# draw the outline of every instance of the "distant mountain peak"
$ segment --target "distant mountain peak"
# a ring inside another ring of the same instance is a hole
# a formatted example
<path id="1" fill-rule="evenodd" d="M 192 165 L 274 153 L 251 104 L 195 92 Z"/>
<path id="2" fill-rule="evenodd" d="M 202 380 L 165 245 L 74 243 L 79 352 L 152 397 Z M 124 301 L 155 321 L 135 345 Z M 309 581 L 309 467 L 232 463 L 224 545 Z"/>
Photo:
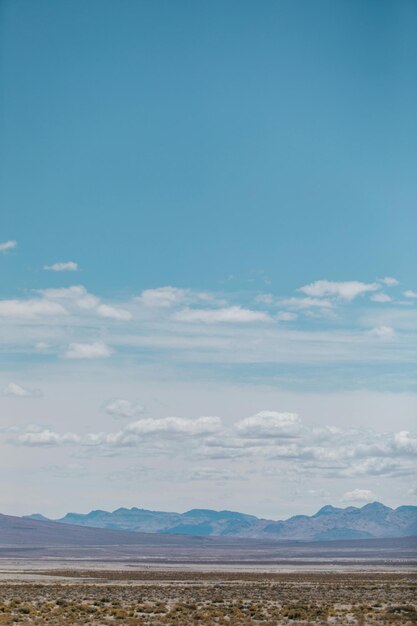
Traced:
<path id="1" fill-rule="evenodd" d="M 321 516 L 334 514 L 343 511 L 344 509 L 334 507 L 334 506 L 330 505 L 326 505 L 317 511 L 317 513 L 312 517 L 317 517 Z"/>
<path id="2" fill-rule="evenodd" d="M 27 515 L 23 516 L 24 519 L 29 519 L 41 521 L 50 521 L 49 518 L 48 518 L 41 514 L 37 513 L 29 515 Z"/>
<path id="3" fill-rule="evenodd" d="M 383 510 L 387 511 L 391 511 L 394 510 L 389 507 L 378 501 L 376 501 L 366 504 L 362 507 L 362 511 L 367 511 L 371 510 L 376 511 L 383 511 Z"/>

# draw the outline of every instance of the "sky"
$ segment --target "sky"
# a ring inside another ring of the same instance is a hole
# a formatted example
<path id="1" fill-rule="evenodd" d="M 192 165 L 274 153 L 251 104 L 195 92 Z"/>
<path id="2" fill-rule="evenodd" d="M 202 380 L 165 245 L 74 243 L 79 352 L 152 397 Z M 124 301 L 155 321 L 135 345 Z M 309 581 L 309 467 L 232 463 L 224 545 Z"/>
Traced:
<path id="1" fill-rule="evenodd" d="M 40 512 L 48 516 L 130 506 L 181 512 L 195 507 L 238 510 L 275 519 L 318 510 L 324 504 L 359 506 L 375 499 L 392 506 L 417 503 L 416 467 L 417 367 L 417 146 L 417 39 L 417 4 L 412 0 L 281 0 L 243 1 L 48 0 L 2 0 L 0 10 L 0 470 L 6 486 L 0 493 L 0 512 L 19 515 Z"/>

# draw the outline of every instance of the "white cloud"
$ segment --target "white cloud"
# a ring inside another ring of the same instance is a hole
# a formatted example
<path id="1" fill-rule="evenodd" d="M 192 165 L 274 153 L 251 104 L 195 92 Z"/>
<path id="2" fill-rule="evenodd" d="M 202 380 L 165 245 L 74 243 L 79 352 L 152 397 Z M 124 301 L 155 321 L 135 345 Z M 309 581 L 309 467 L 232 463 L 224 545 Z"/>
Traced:
<path id="1" fill-rule="evenodd" d="M 102 342 L 84 343 L 78 343 L 74 342 L 69 344 L 68 348 L 62 357 L 69 359 L 86 359 L 105 358 L 111 356 L 112 352 L 108 345 Z"/>
<path id="2" fill-rule="evenodd" d="M 123 399 L 114 399 L 107 404 L 104 409 L 106 413 L 114 417 L 119 418 L 132 418 L 144 412 L 144 408 L 142 405 Z"/>
<path id="3" fill-rule="evenodd" d="M 175 314 L 174 318 L 179 321 L 186 322 L 217 323 L 240 323 L 263 322 L 269 322 L 273 320 L 268 313 L 243 308 L 239 306 L 233 306 L 229 307 L 216 309 L 196 309 L 186 308 Z"/>
<path id="4" fill-rule="evenodd" d="M 127 448 L 135 455 L 139 452 L 144 456 L 166 455 L 194 463 L 205 459 L 231 461 L 241 459 L 250 463 L 263 461 L 265 471 L 304 478 L 348 480 L 362 477 L 373 480 L 379 476 L 396 477 L 408 477 L 413 475 L 417 453 L 417 435 L 408 431 L 390 432 L 376 432 L 364 428 L 316 427 L 302 423 L 297 414 L 272 411 L 263 411 L 223 427 L 220 417 L 206 416 L 195 418 L 170 417 L 156 418 L 140 418 L 113 432 L 68 433 L 60 434 L 49 428 L 29 425 L 23 430 L 16 426 L 2 430 L 4 434 L 9 436 L 8 443 L 23 446 L 59 446 L 65 443 L 78 446 L 77 455 L 86 456 L 91 454 L 109 456 L 125 455 Z M 105 410 L 110 414 L 129 417 L 140 410 L 139 405 L 120 399 L 109 402 Z M 362 497 L 354 490 L 343 497 L 353 500 Z"/>
<path id="5" fill-rule="evenodd" d="M 300 298 L 293 297 L 282 300 L 282 304 L 291 308 L 302 309 L 318 308 L 319 309 L 332 309 L 334 305 L 328 300 L 308 297 Z"/>
<path id="6" fill-rule="evenodd" d="M 6 396 L 10 396 L 22 398 L 38 397 L 42 396 L 42 392 L 38 389 L 32 389 L 26 388 L 14 382 L 10 382 L 1 390 L 1 395 Z"/>
<path id="7" fill-rule="evenodd" d="M 401 431 L 394 434 L 394 438 L 393 445 L 394 449 L 407 455 L 416 456 L 417 454 L 417 438 L 412 436 L 410 432 L 406 431 Z"/>
<path id="8" fill-rule="evenodd" d="M 380 339 L 384 340 L 388 340 L 392 339 L 395 335 L 395 330 L 391 327 L 383 325 L 370 329 L 369 334 L 379 338 Z"/>
<path id="9" fill-rule="evenodd" d="M 408 431 L 398 431 L 400 432 L 388 433 L 374 437 L 365 442 L 359 442 L 350 449 L 349 456 L 353 458 L 376 458 L 381 457 L 404 458 L 417 456 L 417 437 Z"/>
<path id="10" fill-rule="evenodd" d="M 396 279 L 392 277 L 385 277 L 381 279 L 378 281 L 390 287 L 393 286 L 397 286 L 399 283 L 400 282 Z"/>
<path id="11" fill-rule="evenodd" d="M 221 427 L 221 421 L 219 417 L 205 416 L 194 419 L 190 419 L 177 417 L 169 417 L 156 419 L 152 418 L 144 419 L 139 420 L 130 424 L 125 428 L 126 432 L 141 435 L 155 434 L 159 433 L 193 435 L 207 435 L 219 431 Z"/>
<path id="12" fill-rule="evenodd" d="M 116 307 L 101 303 L 100 299 L 87 291 L 85 287 L 81 285 L 76 285 L 66 288 L 53 288 L 38 290 L 47 300 L 66 300 L 69 308 L 72 304 L 84 311 L 92 311 L 101 317 L 124 321 L 130 320 L 132 316 L 128 310 L 122 308 Z"/>
<path id="13" fill-rule="evenodd" d="M 417 298 L 417 292 L 416 292 L 412 290 L 407 290 L 403 292 L 403 295 L 407 298 Z"/>
<path id="14" fill-rule="evenodd" d="M 44 297 L 50 300 L 66 300 L 70 303 L 73 302 L 80 308 L 86 310 L 91 310 L 96 308 L 100 302 L 99 298 L 88 292 L 84 286 L 80 285 L 75 285 L 65 288 L 51 288 L 40 290 L 39 291 Z"/>
<path id="15" fill-rule="evenodd" d="M 341 502 L 345 503 L 356 502 L 373 502 L 376 498 L 375 494 L 371 491 L 366 489 L 360 489 L 358 488 L 351 491 L 347 491 L 341 498 Z"/>
<path id="16" fill-rule="evenodd" d="M 136 446 L 149 442 L 155 443 L 159 446 L 164 439 L 171 441 L 173 437 L 178 437 L 177 442 L 182 447 L 184 443 L 184 437 L 191 438 L 200 438 L 218 432 L 221 428 L 221 420 L 217 417 L 200 417 L 196 419 L 191 419 L 176 417 L 156 418 L 141 419 L 131 423 L 121 430 L 117 432 L 109 433 L 90 433 L 87 438 L 86 443 L 92 446 L 119 448 Z"/>
<path id="17" fill-rule="evenodd" d="M 69 262 L 58 262 L 51 265 L 46 265 L 45 264 L 44 269 L 56 272 L 69 271 L 78 271 L 78 265 L 77 263 L 72 261 L 67 261 Z"/>
<path id="18" fill-rule="evenodd" d="M 38 292 L 47 298 L 52 299 L 77 299 L 89 294 L 83 285 L 73 285 L 73 286 L 60 288 L 50 288 L 38 290 Z"/>
<path id="19" fill-rule="evenodd" d="M 341 282 L 325 280 L 319 280 L 304 286 L 298 290 L 312 297 L 334 296 L 345 300 L 350 301 L 358 296 L 368 292 L 372 292 L 378 290 L 380 287 L 378 283 L 365 283 L 357 281 L 341 281 Z"/>
<path id="20" fill-rule="evenodd" d="M 392 299 L 388 294 L 382 293 L 375 293 L 377 294 L 373 294 L 370 298 L 370 300 L 380 303 L 384 303 L 392 301 Z"/>
<path id="21" fill-rule="evenodd" d="M 219 298 L 217 294 L 213 293 L 173 287 L 171 286 L 158 287 L 160 288 L 148 289 L 142 291 L 140 295 L 136 297 L 136 301 L 149 308 L 160 309 L 167 309 L 176 307 L 180 305 L 188 305 L 194 303 L 209 303 L 214 305 L 223 306 L 228 303 L 222 298 Z"/>
<path id="22" fill-rule="evenodd" d="M 14 240 L 9 240 L 1 243 L 0 244 L 0 253 L 4 253 L 17 247 L 17 242 Z"/>
<path id="23" fill-rule="evenodd" d="M 415 467 L 414 463 L 410 466 L 396 460 L 389 458 L 368 458 L 362 463 L 351 465 L 341 472 L 343 476 L 349 477 L 362 476 L 402 476 L 410 474 L 414 475 L 415 471 Z"/>
<path id="24" fill-rule="evenodd" d="M 189 446 L 190 440 L 194 439 L 198 442 L 205 437 L 221 431 L 222 423 L 220 417 L 204 416 L 194 419 L 175 417 L 141 419 L 131 423 L 119 431 L 107 433 L 103 432 L 90 433 L 84 436 L 69 432 L 62 434 L 56 433 L 48 428 L 44 429 L 36 425 L 27 427 L 23 433 L 18 432 L 8 442 L 16 445 L 39 446 L 56 446 L 64 444 L 73 444 L 103 449 L 133 447 L 145 444 L 160 446 L 163 441 L 171 446 L 176 439 L 176 446 L 183 450 L 184 445 Z M 186 445 L 184 437 L 189 441 Z"/>
<path id="25" fill-rule="evenodd" d="M 300 432 L 301 424 L 298 414 L 285 412 L 282 413 L 273 411 L 262 411 L 253 416 L 244 419 L 237 423 L 237 429 L 240 435 L 256 438 L 271 437 L 277 437 L 290 438 L 297 437 Z"/>
<path id="26" fill-rule="evenodd" d="M 48 429 L 37 432 L 27 432 L 16 437 L 13 442 L 18 445 L 35 446 L 52 446 L 66 444 L 72 444 L 79 443 L 80 437 L 72 433 L 65 433 L 61 435 Z"/>
<path id="27" fill-rule="evenodd" d="M 153 289 L 143 290 L 138 298 L 145 306 L 159 308 L 169 308 L 178 304 L 184 301 L 188 292 L 188 290 L 176 288 L 171 286 L 162 287 Z"/>
<path id="28" fill-rule="evenodd" d="M 110 306 L 105 304 L 100 304 L 97 308 L 97 312 L 99 316 L 118 320 L 127 321 L 132 319 L 132 314 L 128 311 L 124 309 Z"/>
<path id="29" fill-rule="evenodd" d="M 46 316 L 64 315 L 68 312 L 66 310 L 61 304 L 50 301 L 46 299 L 31 299 L 27 300 L 4 300 L 0 301 L 0 317 L 3 317 L 15 319 L 34 319 Z"/>

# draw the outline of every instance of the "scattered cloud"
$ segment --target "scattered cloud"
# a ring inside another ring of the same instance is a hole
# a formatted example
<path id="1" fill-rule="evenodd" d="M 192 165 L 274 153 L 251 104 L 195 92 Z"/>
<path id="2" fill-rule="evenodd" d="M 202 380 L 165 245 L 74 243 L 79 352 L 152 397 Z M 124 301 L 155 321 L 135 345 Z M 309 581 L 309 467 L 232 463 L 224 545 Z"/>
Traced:
<path id="1" fill-rule="evenodd" d="M 206 416 L 194 419 L 190 419 L 178 417 L 169 417 L 156 419 L 154 418 L 142 419 L 132 423 L 126 427 L 126 432 L 142 435 L 160 433 L 173 433 L 193 435 L 207 435 L 219 431 L 221 427 L 221 419 L 218 417 Z"/>
<path id="2" fill-rule="evenodd" d="M 239 306 L 230 306 L 232 307 L 213 309 L 198 309 L 186 308 L 176 313 L 174 319 L 183 322 L 220 323 L 241 323 L 264 322 L 269 322 L 273 320 L 268 313 L 243 308 Z"/>
<path id="3" fill-rule="evenodd" d="M 144 412 L 144 407 L 137 403 L 124 399 L 112 399 L 104 408 L 105 412 L 113 417 L 118 418 L 132 418 Z"/>
<path id="4" fill-rule="evenodd" d="M 395 331 L 392 327 L 383 325 L 370 329 L 369 334 L 379 338 L 380 339 L 384 340 L 388 340 L 393 339 L 395 335 Z"/>
<path id="5" fill-rule="evenodd" d="M 13 240 L 7 240 L 9 241 L 1 242 L 0 245 L 0 253 L 4 253 L 16 248 L 17 246 L 17 241 Z"/>
<path id="6" fill-rule="evenodd" d="M 0 301 L 0 317 L 15 319 L 35 319 L 44 317 L 48 317 L 64 315 L 68 312 L 66 310 L 61 304 L 41 298 L 39 299 L 17 300 L 4 300 Z"/>
<path id="7" fill-rule="evenodd" d="M 138 420 L 129 424 L 124 428 L 118 432 L 106 433 L 90 433 L 85 441 L 87 445 L 103 448 L 113 448 L 136 447 L 151 442 L 159 446 L 166 439 L 171 442 L 173 438 L 177 438 L 181 447 L 184 443 L 184 437 L 199 439 L 217 432 L 221 429 L 221 420 L 217 417 L 200 417 L 195 419 L 191 419 L 178 417 L 168 417 L 164 418 L 147 418 Z"/>
<path id="8" fill-rule="evenodd" d="M 168 309 L 195 303 L 209 303 L 213 305 L 224 306 L 228 302 L 214 293 L 173 287 L 171 286 L 158 287 L 160 288 L 147 289 L 141 292 L 141 294 L 134 299 L 145 307 L 152 309 Z"/>
<path id="9" fill-rule="evenodd" d="M 168 286 L 152 289 L 143 290 L 138 298 L 145 306 L 157 308 L 168 308 L 180 304 L 185 300 L 188 290 Z"/>
<path id="10" fill-rule="evenodd" d="M 100 302 L 99 298 L 88 292 L 84 286 L 80 285 L 73 285 L 73 286 L 62 288 L 51 288 L 39 290 L 39 293 L 45 298 L 49 300 L 63 300 L 68 302 L 68 304 L 73 303 L 80 308 L 86 310 L 94 309 L 98 306 Z"/>
<path id="11" fill-rule="evenodd" d="M 69 359 L 87 359 L 106 358 L 111 356 L 112 351 L 108 345 L 102 342 L 84 343 L 78 343 L 74 342 L 69 344 L 68 348 L 63 355 L 64 358 Z"/>
<path id="12" fill-rule="evenodd" d="M 298 290 L 310 296 L 320 298 L 326 296 L 332 296 L 340 298 L 347 301 L 350 301 L 359 296 L 368 292 L 372 292 L 378 290 L 381 286 L 377 283 L 365 283 L 357 281 L 345 281 L 341 282 L 325 280 L 319 280 L 304 286 Z"/>
<path id="13" fill-rule="evenodd" d="M 52 288 L 39 290 L 43 297 L 51 301 L 66 301 L 66 305 L 68 309 L 74 306 L 82 311 L 89 311 L 96 314 L 101 317 L 123 321 L 127 321 L 132 318 L 132 314 L 126 309 L 112 306 L 102 303 L 98 297 L 88 292 L 84 286 L 80 285 L 76 285 L 64 288 Z"/>
<path id="14" fill-rule="evenodd" d="M 71 433 L 60 434 L 49 429 L 42 429 L 36 425 L 30 426 L 23 432 L 18 432 L 8 441 L 15 445 L 41 446 L 45 445 L 52 446 L 58 446 L 64 444 L 77 444 L 96 447 L 108 447 L 121 448 L 135 446 L 154 440 L 158 443 L 165 439 L 170 440 L 176 436 L 181 445 L 184 441 L 184 437 L 200 439 L 221 431 L 222 423 L 220 417 L 205 416 L 193 419 L 177 417 L 153 418 L 145 418 L 130 423 L 124 428 L 116 432 L 104 433 L 90 433 L 86 435 Z"/>
<path id="15" fill-rule="evenodd" d="M 399 281 L 396 279 L 392 277 L 385 277 L 381 279 L 378 281 L 390 287 L 399 285 Z"/>
<path id="16" fill-rule="evenodd" d="M 47 353 L 53 358 L 62 354 L 68 344 L 90 345 L 97 340 L 115 350 L 120 346 L 127 358 L 132 358 L 135 351 L 146 349 L 153 364 L 164 353 L 168 358 L 175 357 L 177 364 L 203 363 L 244 364 L 264 363 L 272 379 L 272 368 L 287 363 L 310 366 L 313 361 L 324 368 L 336 363 L 348 367 L 354 362 L 366 363 L 368 380 L 373 379 L 372 363 L 411 362 L 412 334 L 417 324 L 414 307 L 387 306 L 371 307 L 369 301 L 362 300 L 362 306 L 352 305 L 333 296 L 315 297 L 301 294 L 285 299 L 269 294 L 257 296 L 252 293 L 230 293 L 227 303 L 220 299 L 223 294 L 215 292 L 208 293 L 168 287 L 144 291 L 140 297 L 116 302 L 105 302 L 81 285 L 67 287 L 41 289 L 27 298 L 0 301 L 1 333 L 2 344 L 10 351 L 27 352 L 35 359 L 35 351 Z M 388 298 L 379 282 L 381 291 L 370 292 L 370 297 L 380 302 Z M 89 358 L 78 356 L 82 349 L 68 348 L 64 358 Z M 391 378 L 393 386 L 406 381 L 397 368 Z M 309 374 L 288 374 L 296 386 L 296 378 L 306 380 Z M 245 374 L 235 368 L 230 376 Z M 327 379 L 323 375 L 320 384 L 326 387 Z M 333 382 L 338 375 L 335 369 L 331 374 Z M 389 344 L 374 339 L 391 340 Z M 98 350 L 103 357 L 109 353 Z"/>
<path id="17" fill-rule="evenodd" d="M 403 292 L 403 295 L 407 298 L 413 298 L 411 299 L 417 298 L 417 292 L 416 292 L 412 290 L 407 290 Z"/>
<path id="18" fill-rule="evenodd" d="M 382 303 L 392 302 L 392 298 L 387 294 L 383 293 L 374 293 L 369 299 L 375 302 Z"/>
<path id="19" fill-rule="evenodd" d="M 341 502 L 345 503 L 356 502 L 371 502 L 376 500 L 375 494 L 371 491 L 367 489 L 362 489 L 358 488 L 351 491 L 347 491 L 341 498 Z"/>
<path id="20" fill-rule="evenodd" d="M 71 271 L 73 272 L 78 271 L 78 265 L 77 263 L 72 261 L 67 261 L 69 262 L 58 262 L 51 265 L 45 265 L 43 269 L 56 272 Z"/>
<path id="21" fill-rule="evenodd" d="M 342 470 L 341 474 L 346 477 L 368 476 L 385 477 L 392 477 L 410 475 L 415 475 L 415 464 L 404 464 L 403 462 L 396 459 L 376 457 L 378 458 L 369 458 L 361 463 L 356 463 Z"/>
<path id="22" fill-rule="evenodd" d="M 78 436 L 73 433 L 65 433 L 61 435 L 48 429 L 47 429 L 36 432 L 28 432 L 18 435 L 14 440 L 15 445 L 34 446 L 53 446 L 65 444 L 74 444 L 79 443 L 80 439 Z"/>
<path id="23" fill-rule="evenodd" d="M 332 309 L 334 305 L 328 300 L 308 297 L 302 298 L 295 297 L 291 297 L 281 301 L 282 304 L 291 308 L 302 309 L 312 309 L 316 308 L 319 309 Z"/>
<path id="24" fill-rule="evenodd" d="M 272 411 L 262 411 L 251 417 L 246 418 L 237 423 L 237 430 L 240 435 L 255 438 L 273 437 L 282 438 L 293 438 L 298 436 L 300 432 L 301 424 L 298 414 L 285 412 L 283 413 Z"/>
<path id="25" fill-rule="evenodd" d="M 30 389 L 13 382 L 9 382 L 1 391 L 1 395 L 22 398 L 36 398 L 42 396 L 42 392 L 38 389 Z"/>
<path id="26" fill-rule="evenodd" d="M 350 452 L 351 456 L 358 459 L 374 457 L 375 458 L 383 457 L 388 458 L 413 457 L 417 456 L 417 437 L 408 431 L 401 431 L 384 435 L 375 436 L 373 441 L 359 442 Z"/>
<path id="27" fill-rule="evenodd" d="M 110 306 L 105 304 L 100 304 L 97 308 L 97 312 L 99 316 L 118 320 L 127 321 L 132 319 L 132 314 L 128 311 L 124 309 Z"/>

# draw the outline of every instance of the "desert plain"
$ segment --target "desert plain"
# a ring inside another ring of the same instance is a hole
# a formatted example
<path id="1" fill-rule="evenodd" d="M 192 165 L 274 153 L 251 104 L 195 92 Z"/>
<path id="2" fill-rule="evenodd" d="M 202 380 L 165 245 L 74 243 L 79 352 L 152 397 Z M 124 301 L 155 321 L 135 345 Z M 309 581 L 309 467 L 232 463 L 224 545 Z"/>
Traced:
<path id="1" fill-rule="evenodd" d="M 25 557 L 0 559 L 0 624 L 4 626 L 113 626 L 219 625 L 278 626 L 289 624 L 386 625 L 410 626 L 417 623 L 417 575 L 414 562 L 410 559 L 365 562 L 319 561 L 241 563 L 213 562 L 146 562 L 80 558 L 72 559 L 57 558 L 33 559 Z"/>
<path id="2" fill-rule="evenodd" d="M 301 572 L 274 574 L 263 573 L 187 572 L 162 570 L 157 572 L 101 571 L 90 572 L 64 571 L 56 575 L 56 580 L 2 581 L 0 588 L 0 625 L 10 625 L 93 626 L 118 624 L 127 626 L 164 625 L 174 624 L 231 625 L 338 624 L 367 625 L 388 624 L 409 625 L 417 623 L 417 576 L 411 573 L 357 573 Z"/>

